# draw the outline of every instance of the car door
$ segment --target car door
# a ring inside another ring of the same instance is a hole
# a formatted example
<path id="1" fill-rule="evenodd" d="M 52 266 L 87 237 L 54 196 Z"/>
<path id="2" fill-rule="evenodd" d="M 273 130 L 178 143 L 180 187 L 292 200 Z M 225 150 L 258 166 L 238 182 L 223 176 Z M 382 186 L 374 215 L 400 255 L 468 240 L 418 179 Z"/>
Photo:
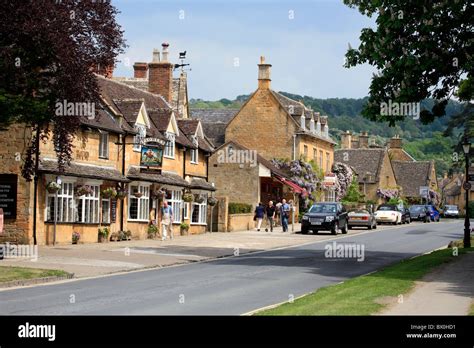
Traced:
<path id="1" fill-rule="evenodd" d="M 347 226 L 348 220 L 348 214 L 344 206 L 340 204 L 338 206 L 339 218 L 339 222 L 340 220 L 339 226 Z"/>

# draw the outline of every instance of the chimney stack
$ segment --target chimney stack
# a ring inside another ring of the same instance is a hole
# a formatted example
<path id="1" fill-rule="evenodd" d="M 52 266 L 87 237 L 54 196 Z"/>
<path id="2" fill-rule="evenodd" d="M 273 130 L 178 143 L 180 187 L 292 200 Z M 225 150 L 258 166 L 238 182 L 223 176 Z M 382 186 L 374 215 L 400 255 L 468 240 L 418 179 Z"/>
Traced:
<path id="1" fill-rule="evenodd" d="M 369 147 L 368 140 L 369 139 L 368 132 L 362 132 L 359 136 L 359 148 L 367 148 Z"/>
<path id="2" fill-rule="evenodd" d="M 270 89 L 270 81 L 271 83 L 270 72 L 271 64 L 266 64 L 265 61 L 265 57 L 261 55 L 260 60 L 260 64 L 258 64 L 259 71 L 258 72 L 258 88 L 263 89 Z"/>
<path id="3" fill-rule="evenodd" d="M 163 42 L 162 47 L 162 58 L 160 62 L 160 53 L 156 48 L 153 52 L 153 61 L 148 64 L 149 71 L 148 82 L 148 90 L 149 92 L 162 95 L 167 102 L 171 104 L 172 95 L 173 73 L 173 65 L 168 60 L 168 50 L 169 44 Z"/>
<path id="4" fill-rule="evenodd" d="M 402 147 L 402 139 L 398 136 L 400 135 L 396 135 L 390 140 L 389 147 L 390 148 L 397 148 L 401 149 Z"/>
<path id="5" fill-rule="evenodd" d="M 346 132 L 341 134 L 341 149 L 351 149 L 352 147 L 352 136 L 351 132 L 347 130 Z"/>
<path id="6" fill-rule="evenodd" d="M 134 78 L 141 78 L 146 79 L 147 77 L 148 66 L 147 63 L 143 62 L 137 62 L 133 65 L 134 71 Z"/>

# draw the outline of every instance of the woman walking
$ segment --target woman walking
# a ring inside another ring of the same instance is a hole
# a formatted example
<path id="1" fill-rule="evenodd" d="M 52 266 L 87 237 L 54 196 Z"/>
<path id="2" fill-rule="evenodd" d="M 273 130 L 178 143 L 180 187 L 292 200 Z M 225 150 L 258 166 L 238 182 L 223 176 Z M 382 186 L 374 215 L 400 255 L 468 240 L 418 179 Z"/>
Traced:
<path id="1" fill-rule="evenodd" d="M 257 205 L 257 206 L 255 210 L 255 216 L 257 223 L 257 231 L 260 231 L 261 225 L 264 217 L 265 209 L 265 208 L 261 202 Z"/>

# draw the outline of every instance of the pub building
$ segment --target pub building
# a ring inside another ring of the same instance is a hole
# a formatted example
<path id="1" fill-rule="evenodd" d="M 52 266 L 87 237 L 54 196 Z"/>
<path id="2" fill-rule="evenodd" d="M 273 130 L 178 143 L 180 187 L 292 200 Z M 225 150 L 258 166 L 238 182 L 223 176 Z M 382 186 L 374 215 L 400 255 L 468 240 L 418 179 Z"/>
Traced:
<path id="1" fill-rule="evenodd" d="M 207 179 L 209 157 L 214 147 L 204 134 L 200 120 L 189 119 L 186 112 L 178 112 L 178 107 L 187 106 L 187 95 L 181 97 L 182 103 L 173 103 L 181 89 L 173 91 L 173 65 L 165 60 L 148 63 L 150 78 L 141 78 L 149 84 L 147 91 L 108 76 L 96 75 L 101 92 L 101 102 L 95 109 L 95 117 L 81 117 L 81 129 L 75 134 L 71 163 L 61 173 L 58 168 L 53 142 L 40 142 L 36 212 L 34 208 L 34 184 L 21 177 L 22 156 L 34 130 L 30 126 L 15 124 L 0 132 L 0 206 L 4 212 L 4 231 L 0 235 L 0 242 L 9 241 L 21 243 L 54 244 L 71 244 L 73 233 L 80 233 L 80 242 L 91 243 L 98 241 L 98 228 L 108 227 L 110 232 L 130 231 L 133 239 L 147 239 L 149 224 L 156 224 L 160 228 L 160 207 L 164 199 L 173 207 L 173 229 L 175 234 L 179 234 L 181 222 L 189 223 L 189 233 L 202 233 L 208 230 L 207 221 L 208 199 L 216 189 Z M 183 194 L 192 194 L 194 199 L 191 203 L 183 201 Z"/>

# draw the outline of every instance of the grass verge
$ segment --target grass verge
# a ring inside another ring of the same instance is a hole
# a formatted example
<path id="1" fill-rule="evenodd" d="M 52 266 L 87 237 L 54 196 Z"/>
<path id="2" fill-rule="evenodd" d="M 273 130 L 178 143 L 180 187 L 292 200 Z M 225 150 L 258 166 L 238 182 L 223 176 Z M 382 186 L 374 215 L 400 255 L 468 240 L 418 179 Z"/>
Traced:
<path id="1" fill-rule="evenodd" d="M 405 260 L 373 273 L 351 279 L 339 284 L 321 288 L 314 292 L 296 300 L 291 303 L 285 303 L 277 307 L 255 313 L 255 315 L 369 315 L 377 313 L 385 307 L 383 299 L 388 297 L 392 299 L 408 292 L 414 287 L 415 282 L 436 267 L 456 259 L 452 249 L 443 249 L 428 254 Z M 469 251 L 474 251 L 474 248 L 464 249 L 458 248 L 459 256 Z M 470 311 L 473 315 L 474 304 Z"/>
<path id="2" fill-rule="evenodd" d="M 6 282 L 31 279 L 41 278 L 55 276 L 67 276 L 68 274 L 67 272 L 59 270 L 51 270 L 30 268 L 20 267 L 16 267 L 2 266 L 0 269 L 0 284 Z"/>

